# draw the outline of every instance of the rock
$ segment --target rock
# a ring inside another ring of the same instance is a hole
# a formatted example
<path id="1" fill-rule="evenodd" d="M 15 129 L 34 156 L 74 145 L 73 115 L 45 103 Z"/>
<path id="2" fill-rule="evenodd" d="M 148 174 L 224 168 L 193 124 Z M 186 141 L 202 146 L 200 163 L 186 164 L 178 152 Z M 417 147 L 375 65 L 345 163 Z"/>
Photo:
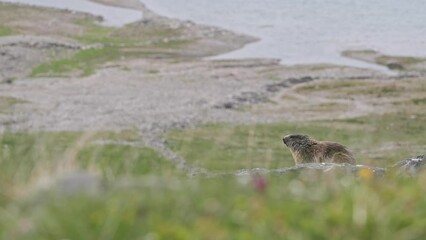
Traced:
<path id="1" fill-rule="evenodd" d="M 292 84 L 295 84 L 306 83 L 314 80 L 315 79 L 309 76 L 305 76 L 307 77 L 297 78 L 292 78 L 288 79 L 288 82 Z"/>
<path id="2" fill-rule="evenodd" d="M 307 164 L 300 164 L 294 167 L 279 170 L 275 171 L 279 173 L 293 172 L 309 170 L 314 170 L 326 172 L 331 171 L 340 171 L 347 172 L 355 174 L 357 174 L 362 170 L 368 170 L 375 176 L 383 176 L 387 170 L 384 168 L 367 166 L 365 165 L 340 164 L 332 163 L 309 163 Z"/>
<path id="3" fill-rule="evenodd" d="M 392 166 L 387 168 L 375 167 L 363 165 L 340 164 L 328 163 L 317 163 L 301 164 L 294 167 L 274 170 L 274 172 L 281 173 L 285 173 L 297 171 L 312 170 L 328 171 L 331 170 L 346 171 L 354 173 L 359 173 L 359 171 L 363 169 L 367 169 L 371 171 L 375 176 L 383 176 L 387 172 L 392 171 L 396 171 L 400 174 L 407 174 L 413 176 L 420 172 L 424 167 L 426 163 L 425 155 L 418 155 L 420 156 L 410 158 L 399 162 Z"/>
<path id="4" fill-rule="evenodd" d="M 300 164 L 296 166 L 290 168 L 282 169 L 275 170 L 275 172 L 280 174 L 306 172 L 306 171 L 333 172 L 347 174 L 352 174 L 358 176 L 362 176 L 361 172 L 364 171 L 368 172 L 368 174 L 374 177 L 380 177 L 384 176 L 386 172 L 385 168 L 378 167 L 374 167 L 363 165 L 342 164 L 330 163 L 309 163 L 307 164 Z"/>
<path id="5" fill-rule="evenodd" d="M 227 103 L 224 103 L 221 107 L 225 109 L 232 109 L 236 108 L 234 103 L 230 102 L 225 102 Z"/>
<path id="6" fill-rule="evenodd" d="M 404 69 L 403 65 L 402 65 L 398 63 L 389 63 L 385 65 L 387 66 L 387 67 L 392 70 L 404 70 Z"/>
<path id="7" fill-rule="evenodd" d="M 269 84 L 265 86 L 266 91 L 274 93 L 280 91 L 281 89 L 290 87 L 291 83 L 290 85 L 289 80 L 285 80 L 280 82 L 272 84 Z"/>
<path id="8" fill-rule="evenodd" d="M 268 96 L 263 92 L 259 92 L 245 91 L 246 92 L 242 92 L 238 95 L 233 96 L 231 101 L 230 101 L 220 104 L 214 106 L 215 108 L 224 109 L 237 109 L 242 106 L 244 106 L 261 103 L 261 102 L 265 102 L 268 100 Z"/>
<path id="9" fill-rule="evenodd" d="M 401 174 L 407 174 L 410 176 L 414 176 L 421 170 L 426 163 L 425 155 L 419 155 L 421 156 L 414 157 L 401 161 L 394 165 L 388 168 L 376 167 L 364 165 L 341 164 L 331 163 L 315 163 L 299 164 L 292 167 L 276 169 L 266 169 L 262 168 L 246 169 L 239 170 L 234 172 L 207 174 L 207 177 L 216 177 L 233 175 L 236 176 L 264 175 L 273 174 L 285 174 L 311 172 L 331 172 L 329 171 L 345 174 L 350 173 L 362 177 L 364 176 L 369 177 L 381 177 L 390 171 L 395 171 Z"/>
<path id="10" fill-rule="evenodd" d="M 270 97 L 274 96 L 275 94 L 283 89 L 291 87 L 292 85 L 309 82 L 315 79 L 309 76 L 305 77 L 297 78 L 291 78 L 278 82 L 264 85 L 259 91 L 247 91 L 241 92 L 237 95 L 232 96 L 231 100 L 224 103 L 220 103 L 212 107 L 222 109 L 237 109 L 242 106 L 252 105 L 262 103 L 264 103 L 268 101 Z"/>
<path id="11" fill-rule="evenodd" d="M 293 167 L 284 168 L 276 169 L 266 169 L 262 168 L 246 169 L 239 170 L 235 172 L 225 173 L 217 173 L 208 175 L 208 177 L 217 177 L 230 175 L 239 176 L 257 175 L 280 174 L 287 174 L 309 172 L 337 172 L 345 174 L 350 173 L 350 174 L 359 175 L 362 170 L 367 170 L 373 176 L 377 177 L 381 177 L 385 174 L 386 170 L 385 168 L 367 166 L 365 165 L 339 164 L 332 163 L 309 163 L 305 164 L 300 164 Z"/>
<path id="12" fill-rule="evenodd" d="M 76 42 L 73 42 L 68 40 L 58 39 L 48 37 L 26 36 L 22 36 L 16 35 L 18 36 L 12 36 L 2 37 L 0 40 L 0 47 L 21 47 L 25 48 L 46 49 L 57 49 L 59 48 L 62 49 L 79 50 L 84 46 Z"/>
<path id="13" fill-rule="evenodd" d="M 102 189 L 103 185 L 102 181 L 97 177 L 87 172 L 75 172 L 68 175 L 59 180 L 56 185 L 55 188 L 57 191 L 66 195 L 77 193 L 96 194 Z"/>
<path id="14" fill-rule="evenodd" d="M 410 158 L 399 162 L 392 166 L 391 168 L 396 170 L 400 173 L 405 173 L 409 175 L 415 175 L 421 170 L 422 170 L 426 162 L 425 155 L 418 155 L 420 156 Z"/>
<path id="15" fill-rule="evenodd" d="M 240 95 L 232 97 L 236 100 L 236 102 L 240 103 L 257 104 L 255 103 L 265 102 L 268 98 L 262 93 L 252 92 L 246 91 L 248 92 L 242 92 Z"/>

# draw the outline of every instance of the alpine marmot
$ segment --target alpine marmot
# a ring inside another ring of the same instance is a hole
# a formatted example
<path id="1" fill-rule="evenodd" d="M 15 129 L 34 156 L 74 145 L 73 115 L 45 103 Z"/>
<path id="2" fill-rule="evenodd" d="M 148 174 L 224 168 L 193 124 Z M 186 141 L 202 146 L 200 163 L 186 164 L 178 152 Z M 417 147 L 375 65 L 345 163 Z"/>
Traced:
<path id="1" fill-rule="evenodd" d="M 318 141 L 306 135 L 298 134 L 289 134 L 291 135 L 286 135 L 283 139 L 284 144 L 290 149 L 296 165 L 304 163 L 320 163 L 324 162 L 341 163 L 346 163 L 355 164 L 355 160 L 351 152 L 344 146 L 338 143 L 325 141 Z"/>

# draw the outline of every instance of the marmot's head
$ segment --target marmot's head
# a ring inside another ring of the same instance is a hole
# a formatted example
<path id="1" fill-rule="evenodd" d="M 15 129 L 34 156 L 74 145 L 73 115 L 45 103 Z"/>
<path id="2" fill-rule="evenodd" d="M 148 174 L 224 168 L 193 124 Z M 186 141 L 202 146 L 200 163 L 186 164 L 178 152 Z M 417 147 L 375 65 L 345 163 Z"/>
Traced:
<path id="1" fill-rule="evenodd" d="M 296 151 L 309 146 L 311 144 L 312 140 L 308 135 L 298 134 L 289 134 L 291 135 L 286 135 L 283 139 L 284 144 L 292 150 L 294 150 Z"/>

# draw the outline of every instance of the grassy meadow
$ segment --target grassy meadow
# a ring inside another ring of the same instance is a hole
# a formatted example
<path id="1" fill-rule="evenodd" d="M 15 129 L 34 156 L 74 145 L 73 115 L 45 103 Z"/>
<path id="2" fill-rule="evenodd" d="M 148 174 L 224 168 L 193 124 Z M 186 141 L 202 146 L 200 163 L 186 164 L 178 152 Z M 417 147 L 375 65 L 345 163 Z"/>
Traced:
<path id="1" fill-rule="evenodd" d="M 308 239 L 357 239 L 361 238 L 378 239 L 422 239 L 425 213 L 422 194 L 425 190 L 422 178 L 403 180 L 388 179 L 380 181 L 363 181 L 345 177 L 312 175 L 293 178 L 282 176 L 269 176 L 263 179 L 266 183 L 266 190 L 258 190 L 251 179 L 242 179 L 228 178 L 209 180 L 168 179 L 151 177 L 143 177 L 138 185 L 117 189 L 112 188 L 95 196 L 91 195 L 79 195 L 63 196 L 44 194 L 33 201 L 15 202 L 3 208 L 0 220 L 2 228 L 0 232 L 5 239 L 205 239 L 257 239 L 261 238 Z"/>

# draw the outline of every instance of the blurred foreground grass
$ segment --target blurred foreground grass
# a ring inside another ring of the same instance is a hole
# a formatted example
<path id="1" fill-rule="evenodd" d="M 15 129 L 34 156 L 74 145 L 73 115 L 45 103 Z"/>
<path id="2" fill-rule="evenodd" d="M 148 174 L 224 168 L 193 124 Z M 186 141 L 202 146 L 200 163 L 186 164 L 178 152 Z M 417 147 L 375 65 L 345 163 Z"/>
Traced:
<path id="1" fill-rule="evenodd" d="M 17 133 L 8 133 L 0 136 L 0 189 L 3 194 L 0 198 L 15 195 L 33 187 L 32 184 L 36 182 L 41 178 L 53 182 L 67 174 L 79 171 L 88 171 L 95 175 L 99 175 L 107 181 L 111 181 L 118 177 L 139 176 L 150 173 L 158 175 L 165 175 L 170 171 L 174 171 L 174 166 L 167 161 L 154 151 L 145 147 L 137 145 L 137 135 L 130 130 L 117 133 L 107 132 L 95 133 L 61 132 Z"/>
<path id="2" fill-rule="evenodd" d="M 211 179 L 194 179 L 148 176 L 142 177 L 133 185 L 129 184 L 125 187 L 110 187 L 97 194 L 84 194 L 62 195 L 47 192 L 31 200 L 15 200 L 3 205 L 0 214 L 0 236 L 4 239 L 422 239 L 426 236 L 425 229 L 426 224 L 425 175 L 410 179 L 388 177 L 384 179 L 376 180 L 335 174 L 331 172 L 319 174 L 305 172 L 297 176 L 288 175 L 260 177 L 231 177 Z M 263 182 L 260 188 L 258 181 Z"/>

